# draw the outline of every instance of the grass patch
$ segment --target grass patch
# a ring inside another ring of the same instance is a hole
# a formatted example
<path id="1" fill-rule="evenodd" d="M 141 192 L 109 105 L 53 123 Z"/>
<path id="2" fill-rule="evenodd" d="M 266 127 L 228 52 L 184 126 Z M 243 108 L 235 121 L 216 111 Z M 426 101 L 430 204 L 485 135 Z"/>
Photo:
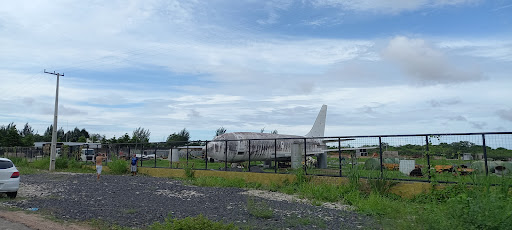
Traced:
<path id="1" fill-rule="evenodd" d="M 269 185 L 246 183 L 242 178 L 230 179 L 215 177 L 199 177 L 187 182 L 199 186 L 251 188 L 255 187 L 271 191 L 277 191 L 289 194 L 297 194 L 301 197 L 311 200 L 313 204 L 318 205 L 324 202 L 342 202 L 353 206 L 357 212 L 371 216 L 385 229 L 409 229 L 413 228 L 426 229 L 506 229 L 512 225 L 512 193 L 510 193 L 511 183 L 506 183 L 509 178 L 503 178 L 502 185 L 493 187 L 494 178 L 486 180 L 478 176 L 466 177 L 464 181 L 471 179 L 473 184 L 469 186 L 464 183 L 443 186 L 445 189 L 438 189 L 437 185 L 433 182 L 434 189 L 430 192 L 411 199 L 402 198 L 396 195 L 389 193 L 389 189 L 397 183 L 376 177 L 365 181 L 360 180 L 361 173 L 354 169 L 349 176 L 349 183 L 345 185 L 321 183 L 312 184 L 307 175 L 298 175 L 297 180 L 280 184 L 273 183 Z M 261 218 L 271 218 L 273 214 L 272 210 L 264 203 L 259 203 L 249 198 L 247 202 L 247 208 L 251 215 Z M 320 223 L 313 223 L 305 219 L 299 225 L 310 225 L 321 226 Z"/>
<path id="2" fill-rule="evenodd" d="M 220 222 L 213 221 L 208 219 L 202 215 L 194 217 L 189 217 L 182 219 L 174 219 L 170 217 L 166 218 L 164 223 L 155 223 L 149 226 L 148 229 L 155 230 L 191 230 L 195 229 L 210 230 L 233 230 L 238 229 L 233 223 L 227 224 Z"/>
<path id="3" fill-rule="evenodd" d="M 117 159 L 113 158 L 111 162 L 108 163 L 108 166 L 110 170 L 110 173 L 115 174 L 124 174 L 128 173 L 128 162 L 125 160 Z"/>
<path id="4" fill-rule="evenodd" d="M 186 164 L 184 167 L 184 172 L 187 179 L 194 179 L 195 177 L 195 172 L 190 164 Z"/>
<path id="5" fill-rule="evenodd" d="M 44 172 L 42 170 L 27 166 L 16 166 L 16 167 L 19 171 L 21 175 L 23 175 L 38 174 Z"/>
<path id="6" fill-rule="evenodd" d="M 252 198 L 248 198 L 247 203 L 247 209 L 249 213 L 253 216 L 260 218 L 269 219 L 273 217 L 273 211 L 266 202 L 262 201 L 256 201 Z"/>
<path id="7" fill-rule="evenodd" d="M 18 157 L 9 157 L 9 159 L 13 162 L 16 167 L 28 166 L 29 164 L 26 158 Z"/>
<path id="8" fill-rule="evenodd" d="M 37 160 L 33 161 L 30 166 L 36 168 L 36 169 L 49 170 L 50 162 L 50 158 L 48 157 L 44 157 L 44 158 Z"/>
<path id="9" fill-rule="evenodd" d="M 123 213 L 128 214 L 134 214 L 138 212 L 137 209 L 127 209 L 123 211 Z"/>
<path id="10" fill-rule="evenodd" d="M 228 179 L 220 177 L 199 177 L 192 180 L 189 180 L 187 183 L 198 186 L 211 187 L 226 187 L 247 188 L 260 188 L 263 186 L 259 183 L 251 182 L 247 182 L 243 179 L 242 178 L 238 178 Z"/>

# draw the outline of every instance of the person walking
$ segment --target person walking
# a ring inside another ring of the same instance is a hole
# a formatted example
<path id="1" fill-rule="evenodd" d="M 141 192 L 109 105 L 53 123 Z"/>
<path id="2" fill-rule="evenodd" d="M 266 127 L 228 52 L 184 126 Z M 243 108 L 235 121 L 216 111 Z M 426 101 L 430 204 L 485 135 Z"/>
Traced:
<path id="1" fill-rule="evenodd" d="M 96 157 L 96 163 L 97 177 L 97 181 L 99 181 L 102 170 L 102 162 L 105 158 L 104 154 L 98 154 Z"/>
<path id="2" fill-rule="evenodd" d="M 130 166 L 131 170 L 132 176 L 135 176 L 137 172 L 137 163 L 138 159 L 134 153 L 131 159 L 131 168 Z"/>

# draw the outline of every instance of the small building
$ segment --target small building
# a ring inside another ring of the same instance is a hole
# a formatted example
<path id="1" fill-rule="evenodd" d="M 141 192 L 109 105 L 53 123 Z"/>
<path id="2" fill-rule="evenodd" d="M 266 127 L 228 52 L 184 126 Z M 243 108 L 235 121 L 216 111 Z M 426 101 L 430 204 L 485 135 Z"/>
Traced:
<path id="1" fill-rule="evenodd" d="M 384 151 L 383 154 L 383 158 L 399 158 L 399 156 L 398 151 Z"/>
<path id="2" fill-rule="evenodd" d="M 368 149 L 360 148 L 362 149 L 356 149 L 356 157 L 367 157 L 368 155 Z"/>
<path id="3" fill-rule="evenodd" d="M 473 157 L 471 153 L 463 153 L 462 160 L 473 160 Z"/>

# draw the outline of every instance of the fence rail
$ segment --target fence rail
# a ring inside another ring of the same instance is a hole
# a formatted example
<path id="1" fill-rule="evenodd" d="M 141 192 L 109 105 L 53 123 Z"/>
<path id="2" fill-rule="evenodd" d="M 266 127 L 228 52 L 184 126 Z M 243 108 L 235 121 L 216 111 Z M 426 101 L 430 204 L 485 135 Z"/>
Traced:
<path id="1" fill-rule="evenodd" d="M 268 139 L 244 139 L 178 142 L 128 143 L 105 143 L 92 148 L 84 145 L 61 148 L 59 156 L 83 161 L 82 153 L 88 149 L 96 153 L 106 153 L 109 159 L 128 159 L 135 154 L 139 158 L 139 167 L 178 168 L 190 167 L 197 170 L 216 170 L 279 173 L 292 173 L 297 166 L 293 160 L 292 145 L 297 143 L 300 147 L 300 170 L 304 170 L 307 175 L 342 177 L 353 175 L 361 177 L 412 181 L 439 182 L 443 183 L 466 182 L 471 183 L 476 179 L 484 177 L 498 184 L 506 180 L 512 180 L 512 132 L 488 132 L 484 133 L 457 133 L 359 136 L 338 136 L 317 138 L 291 137 Z M 0 157 L 25 157 L 29 162 L 49 156 L 49 148 L 17 147 L 0 147 Z"/>

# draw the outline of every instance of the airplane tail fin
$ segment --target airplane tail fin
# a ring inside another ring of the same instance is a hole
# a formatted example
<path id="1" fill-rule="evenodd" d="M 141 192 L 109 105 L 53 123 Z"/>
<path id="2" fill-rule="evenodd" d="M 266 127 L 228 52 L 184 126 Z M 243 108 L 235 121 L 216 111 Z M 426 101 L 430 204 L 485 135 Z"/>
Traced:
<path id="1" fill-rule="evenodd" d="M 322 137 L 324 136 L 325 126 L 326 119 L 327 105 L 323 105 L 318 115 L 312 128 L 309 133 L 304 136 L 308 137 Z"/>

